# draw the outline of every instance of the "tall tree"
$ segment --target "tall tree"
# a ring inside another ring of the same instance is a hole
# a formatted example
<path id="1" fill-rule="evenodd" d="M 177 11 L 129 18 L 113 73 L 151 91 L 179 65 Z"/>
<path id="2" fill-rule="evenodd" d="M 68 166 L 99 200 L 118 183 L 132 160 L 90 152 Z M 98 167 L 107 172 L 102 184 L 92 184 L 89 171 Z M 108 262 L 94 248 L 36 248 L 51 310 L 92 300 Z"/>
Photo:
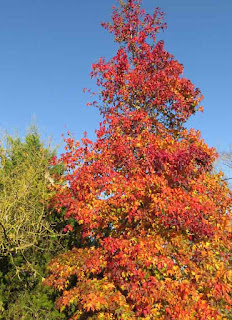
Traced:
<path id="1" fill-rule="evenodd" d="M 232 275 L 231 268 L 231 193 L 219 174 L 212 174 L 212 164 L 217 156 L 215 150 L 207 146 L 197 131 L 184 129 L 184 122 L 199 109 L 198 105 L 202 98 L 199 90 L 188 80 L 182 77 L 183 67 L 164 49 L 163 42 L 156 42 L 157 32 L 163 28 L 162 13 L 158 8 L 151 17 L 140 9 L 140 0 L 120 1 L 119 8 L 113 8 L 112 24 L 102 24 L 113 34 L 120 47 L 115 57 L 108 62 L 103 59 L 93 65 L 93 76 L 97 77 L 103 103 L 99 107 L 105 118 L 98 131 L 96 142 L 92 142 L 85 136 L 79 144 L 70 135 L 67 139 L 67 152 L 57 161 L 64 164 L 65 174 L 61 177 L 53 203 L 57 210 L 64 208 L 66 219 L 73 217 L 82 228 L 82 247 L 73 249 L 59 256 L 50 263 L 49 270 L 50 274 L 44 283 L 60 291 L 57 307 L 61 310 L 72 311 L 72 319 L 226 319 L 230 316 Z M 73 229 L 68 224 L 66 229 Z"/>

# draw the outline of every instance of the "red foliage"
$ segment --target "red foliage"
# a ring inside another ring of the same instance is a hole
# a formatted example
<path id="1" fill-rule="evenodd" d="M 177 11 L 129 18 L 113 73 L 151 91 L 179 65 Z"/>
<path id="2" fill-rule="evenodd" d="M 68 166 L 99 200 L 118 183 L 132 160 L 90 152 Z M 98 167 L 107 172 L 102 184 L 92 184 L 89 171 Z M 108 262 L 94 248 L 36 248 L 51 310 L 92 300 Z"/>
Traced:
<path id="1" fill-rule="evenodd" d="M 129 0 L 125 4 L 121 1 L 120 10 L 113 9 L 113 24 L 104 24 L 115 36 L 115 40 L 123 45 L 115 57 L 108 64 L 102 59 L 94 67 L 93 73 L 102 89 L 104 120 L 96 134 L 97 140 L 93 143 L 85 136 L 80 144 L 69 135 L 67 139 L 67 150 L 60 160 L 66 170 L 62 177 L 53 201 L 53 206 L 58 210 L 65 207 L 65 217 L 75 219 L 82 228 L 82 248 L 71 250 L 57 257 L 49 266 L 50 274 L 45 283 L 61 291 L 57 306 L 62 310 L 72 305 L 77 306 L 71 319 L 227 319 L 232 302 L 231 241 L 231 195 L 220 174 L 212 174 L 212 165 L 216 158 L 215 150 L 208 147 L 196 131 L 183 129 L 183 124 L 195 111 L 201 97 L 190 81 L 180 77 L 183 68 L 169 53 L 165 52 L 161 43 L 155 43 L 156 33 L 163 27 L 161 10 L 157 9 L 153 16 L 146 15 L 139 7 L 139 1 Z"/>
<path id="2" fill-rule="evenodd" d="M 121 5 L 119 9 L 114 8 L 112 18 L 113 23 L 103 23 L 104 27 L 114 34 L 115 40 L 120 44 L 120 48 L 115 56 L 107 63 L 103 57 L 97 63 L 93 64 L 92 76 L 97 78 L 97 83 L 101 88 L 101 95 L 103 102 L 103 106 L 98 106 L 104 114 L 112 111 L 123 112 L 127 110 L 135 110 L 143 108 L 150 116 L 159 118 L 159 121 L 163 123 L 172 130 L 175 128 L 180 129 L 183 123 L 193 114 L 198 110 L 199 102 L 203 99 L 199 89 L 195 89 L 193 84 L 188 80 L 182 76 L 183 70 L 183 66 L 169 53 L 165 51 L 163 41 L 156 42 L 157 33 L 167 25 L 163 21 L 163 13 L 158 7 L 152 16 L 140 9 L 140 1 L 133 0 Z"/>

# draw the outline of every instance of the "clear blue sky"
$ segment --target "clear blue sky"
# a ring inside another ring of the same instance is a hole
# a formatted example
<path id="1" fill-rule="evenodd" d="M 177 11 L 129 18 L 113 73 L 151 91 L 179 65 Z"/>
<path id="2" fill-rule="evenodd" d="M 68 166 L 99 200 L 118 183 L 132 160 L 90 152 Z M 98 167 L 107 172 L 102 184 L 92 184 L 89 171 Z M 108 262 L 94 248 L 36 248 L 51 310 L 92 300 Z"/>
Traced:
<path id="1" fill-rule="evenodd" d="M 35 115 L 42 136 L 52 136 L 55 143 L 61 141 L 60 135 L 68 129 L 79 139 L 86 129 L 92 139 L 100 119 L 98 110 L 91 107 L 86 107 L 88 96 L 82 93 L 82 87 L 95 88 L 95 83 L 90 78 L 91 64 L 96 61 L 102 56 L 111 57 L 115 52 L 116 48 L 111 35 L 101 28 L 100 22 L 109 20 L 114 0 L 1 0 L 0 5 L 0 105 L 1 110 L 0 123 L 0 129 L 12 132 L 16 129 L 23 134 Z M 232 87 L 232 0 L 143 0 L 143 7 L 150 12 L 158 5 L 165 11 L 168 28 L 162 37 L 165 41 L 165 47 L 185 66 L 185 76 L 191 79 L 196 86 L 200 87 L 205 97 L 204 102 L 205 112 L 195 116 L 188 125 L 200 129 L 203 136 L 210 146 L 215 146 L 221 149 L 228 147 L 232 142 L 231 128 L 232 116 L 232 101 L 231 97 Z"/>

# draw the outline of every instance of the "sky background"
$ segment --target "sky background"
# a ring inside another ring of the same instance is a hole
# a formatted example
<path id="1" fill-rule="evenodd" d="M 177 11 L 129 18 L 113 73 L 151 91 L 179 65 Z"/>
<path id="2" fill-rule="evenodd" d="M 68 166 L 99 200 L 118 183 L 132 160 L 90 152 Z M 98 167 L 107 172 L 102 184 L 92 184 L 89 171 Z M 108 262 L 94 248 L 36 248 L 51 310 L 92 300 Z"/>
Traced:
<path id="1" fill-rule="evenodd" d="M 98 110 L 92 107 L 87 107 L 88 95 L 81 92 L 84 87 L 95 89 L 95 82 L 90 80 L 91 65 L 102 56 L 111 57 L 116 53 L 117 46 L 114 44 L 112 36 L 100 26 L 100 22 L 109 21 L 114 0 L 0 0 L 0 106 L 1 110 L 0 123 L 0 130 L 12 133 L 17 130 L 20 135 L 25 134 L 26 129 L 35 118 L 38 127 L 43 138 L 52 137 L 54 145 L 61 142 L 61 134 L 69 130 L 79 140 L 85 130 L 92 139 L 101 119 Z M 173 54 L 184 66 L 184 76 L 190 79 L 195 85 L 201 89 L 205 98 L 203 102 L 205 112 L 193 117 L 187 125 L 201 130 L 203 137 L 210 146 L 214 146 L 221 150 L 227 149 L 232 142 L 231 128 L 232 116 L 232 101 L 231 97 L 232 87 L 232 0 L 143 0 L 143 6 L 150 14 L 156 6 L 160 6 L 166 14 L 166 21 L 169 29 L 163 33 L 161 37 L 165 42 L 165 48 Z"/>

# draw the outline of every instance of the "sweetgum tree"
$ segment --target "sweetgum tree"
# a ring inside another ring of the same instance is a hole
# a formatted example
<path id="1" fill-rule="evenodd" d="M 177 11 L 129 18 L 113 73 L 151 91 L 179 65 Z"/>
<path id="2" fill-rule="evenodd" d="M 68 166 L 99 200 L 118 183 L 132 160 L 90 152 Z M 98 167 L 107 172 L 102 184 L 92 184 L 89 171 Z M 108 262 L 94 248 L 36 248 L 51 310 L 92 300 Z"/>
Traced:
<path id="1" fill-rule="evenodd" d="M 102 58 L 93 67 L 92 76 L 96 77 L 101 99 L 98 106 L 104 116 L 104 120 L 96 132 L 97 138 L 94 143 L 85 136 L 80 144 L 68 135 L 66 151 L 58 161 L 64 164 L 66 171 L 56 188 L 56 195 L 52 200 L 57 210 L 64 208 L 67 220 L 73 217 L 82 228 L 82 246 L 62 254 L 52 261 L 45 283 L 61 292 L 56 306 L 62 311 L 72 313 L 72 319 L 228 319 L 231 315 L 230 308 L 232 301 L 231 243 L 231 194 L 221 175 L 212 173 L 212 165 L 218 155 L 202 140 L 199 132 L 184 129 L 184 122 L 200 108 L 201 94 L 191 82 L 182 76 L 183 67 L 172 55 L 165 51 L 163 41 L 156 42 L 157 33 L 165 27 L 161 10 L 157 8 L 152 16 L 141 10 L 139 0 L 119 1 L 119 8 L 113 8 L 112 24 L 103 24 L 114 36 L 119 45 L 119 50 L 109 62 Z M 67 229 L 71 230 L 73 226 L 67 225 Z"/>

